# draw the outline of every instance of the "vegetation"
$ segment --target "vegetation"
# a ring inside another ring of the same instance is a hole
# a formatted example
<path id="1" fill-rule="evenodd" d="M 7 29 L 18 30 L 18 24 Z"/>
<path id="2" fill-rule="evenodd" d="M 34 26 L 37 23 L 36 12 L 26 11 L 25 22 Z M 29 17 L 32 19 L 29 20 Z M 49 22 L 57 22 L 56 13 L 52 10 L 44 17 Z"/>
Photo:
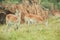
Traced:
<path id="1" fill-rule="evenodd" d="M 54 4 L 56 8 L 60 10 L 60 0 L 41 0 L 41 3 L 44 7 L 50 8 L 51 7 L 51 3 L 53 3 Z M 21 3 L 23 1 L 21 0 L 0 0 L 0 2 L 5 3 Z M 40 0 L 39 0 L 39 1 L 40 1 Z"/>
<path id="2" fill-rule="evenodd" d="M 39 25 L 32 24 L 34 25 L 30 25 L 24 24 L 25 25 L 20 25 L 19 29 L 15 31 L 14 29 L 13 31 L 13 27 L 10 31 L 6 31 L 6 25 L 0 26 L 0 40 L 60 40 L 60 19 L 58 19 L 59 17 L 56 18 L 54 17 L 50 18 L 49 19 L 49 25 L 50 26 L 46 27 L 43 25 L 41 25 L 37 24 Z"/>

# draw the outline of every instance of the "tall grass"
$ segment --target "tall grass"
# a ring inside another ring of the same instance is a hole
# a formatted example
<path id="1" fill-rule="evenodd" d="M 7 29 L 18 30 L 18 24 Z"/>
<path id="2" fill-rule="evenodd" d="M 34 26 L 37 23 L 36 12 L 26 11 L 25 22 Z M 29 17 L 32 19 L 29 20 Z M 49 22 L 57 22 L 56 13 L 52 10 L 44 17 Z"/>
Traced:
<path id="1" fill-rule="evenodd" d="M 13 28 L 9 31 L 5 31 L 6 29 L 6 25 L 0 26 L 0 40 L 60 40 L 60 19 L 53 17 L 51 18 L 49 18 L 49 27 L 45 27 L 44 25 L 36 24 L 38 25 L 32 24 L 34 25 L 30 24 L 32 25 L 22 24 L 21 24 L 18 30 L 14 31 L 16 30 L 13 30 Z M 2 32 L 2 30 L 3 30 L 3 31 Z"/>

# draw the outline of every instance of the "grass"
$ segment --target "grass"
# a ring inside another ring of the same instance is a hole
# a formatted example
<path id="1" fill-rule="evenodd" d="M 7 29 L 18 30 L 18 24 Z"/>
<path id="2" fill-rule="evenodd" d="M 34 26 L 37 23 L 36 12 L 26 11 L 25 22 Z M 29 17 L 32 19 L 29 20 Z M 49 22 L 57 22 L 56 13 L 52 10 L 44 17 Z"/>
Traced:
<path id="1" fill-rule="evenodd" d="M 15 31 L 14 31 L 12 27 L 12 30 L 8 32 L 9 31 L 5 31 L 6 29 L 6 25 L 4 25 L 2 26 L 1 24 L 0 29 L 0 40 L 60 40 L 60 19 L 59 19 L 55 17 L 51 17 L 53 18 L 49 18 L 49 27 L 45 27 L 44 25 L 34 25 L 36 24 L 30 25 L 24 24 L 20 25 L 19 29 Z"/>

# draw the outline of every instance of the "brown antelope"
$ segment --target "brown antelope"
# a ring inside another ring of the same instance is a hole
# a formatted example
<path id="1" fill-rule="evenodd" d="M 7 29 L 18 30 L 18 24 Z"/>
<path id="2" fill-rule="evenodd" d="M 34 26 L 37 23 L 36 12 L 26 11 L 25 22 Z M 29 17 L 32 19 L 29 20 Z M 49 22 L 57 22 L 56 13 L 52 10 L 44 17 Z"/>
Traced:
<path id="1" fill-rule="evenodd" d="M 58 10 L 52 10 L 53 15 L 56 16 L 60 16 L 60 11 Z"/>
<path id="2" fill-rule="evenodd" d="M 31 14 L 25 14 L 25 17 L 24 18 L 26 23 L 30 24 L 31 23 L 43 23 L 44 21 L 42 17 L 37 15 Z"/>
<path id="3" fill-rule="evenodd" d="M 17 9 L 15 15 L 11 14 L 8 14 L 6 17 L 6 23 L 9 28 L 12 24 L 13 25 L 17 26 L 17 29 L 20 24 L 20 15 L 19 14 L 21 13 L 18 13 Z"/>
<path id="4" fill-rule="evenodd" d="M 6 23 L 8 28 L 9 28 L 13 25 L 16 25 L 18 17 L 17 19 L 17 16 L 16 16 L 12 14 L 8 14 L 6 17 Z"/>

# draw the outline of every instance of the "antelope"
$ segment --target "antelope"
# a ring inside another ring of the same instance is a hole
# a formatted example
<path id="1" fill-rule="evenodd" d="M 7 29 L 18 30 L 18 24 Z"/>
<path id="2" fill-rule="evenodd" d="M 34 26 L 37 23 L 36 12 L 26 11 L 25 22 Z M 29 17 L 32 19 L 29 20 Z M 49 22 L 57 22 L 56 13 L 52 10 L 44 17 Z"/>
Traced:
<path id="1" fill-rule="evenodd" d="M 60 16 L 60 14 L 59 10 L 52 10 L 53 15 L 56 16 Z"/>
<path id="2" fill-rule="evenodd" d="M 17 9 L 15 15 L 13 14 L 8 14 L 6 17 L 6 23 L 9 29 L 11 26 L 12 25 L 13 25 L 17 26 L 17 30 L 18 28 L 18 27 L 20 24 L 20 15 L 19 14 L 21 13 L 18 13 Z"/>
<path id="3" fill-rule="evenodd" d="M 40 16 L 32 14 L 25 14 L 24 18 L 26 23 L 28 24 L 33 23 L 40 23 L 38 22 L 43 23 L 43 18 Z"/>

